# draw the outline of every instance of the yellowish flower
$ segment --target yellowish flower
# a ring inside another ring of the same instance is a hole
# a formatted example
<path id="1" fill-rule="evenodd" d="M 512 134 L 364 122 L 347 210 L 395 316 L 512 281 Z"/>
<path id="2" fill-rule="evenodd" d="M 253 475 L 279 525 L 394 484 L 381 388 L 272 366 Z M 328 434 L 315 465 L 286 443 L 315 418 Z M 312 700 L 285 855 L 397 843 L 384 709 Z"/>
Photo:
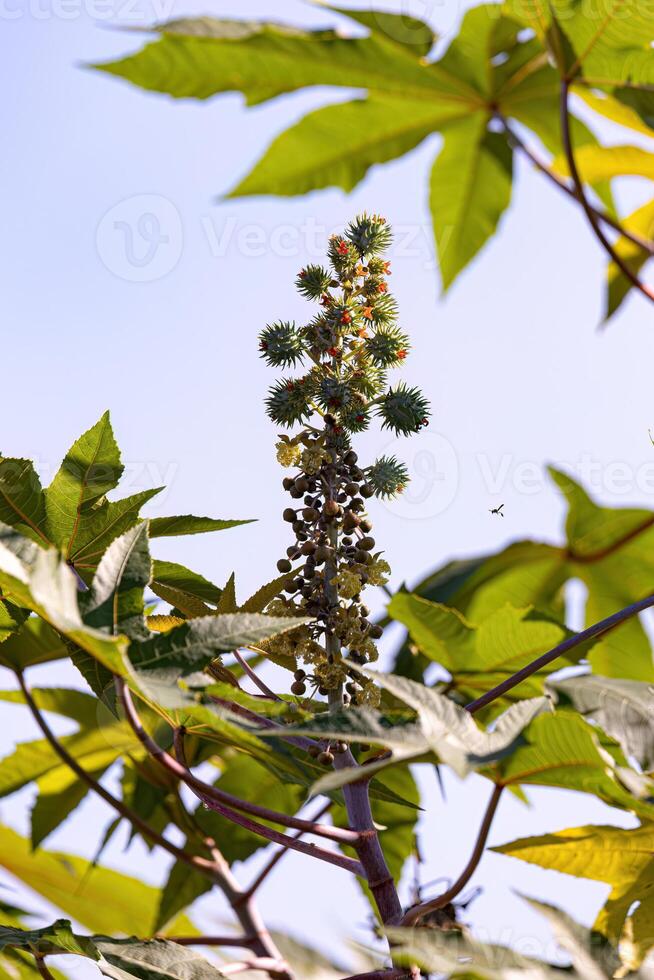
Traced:
<path id="1" fill-rule="evenodd" d="M 297 465 L 302 454 L 299 446 L 282 441 L 276 443 L 276 457 L 278 462 L 285 467 L 292 467 Z"/>

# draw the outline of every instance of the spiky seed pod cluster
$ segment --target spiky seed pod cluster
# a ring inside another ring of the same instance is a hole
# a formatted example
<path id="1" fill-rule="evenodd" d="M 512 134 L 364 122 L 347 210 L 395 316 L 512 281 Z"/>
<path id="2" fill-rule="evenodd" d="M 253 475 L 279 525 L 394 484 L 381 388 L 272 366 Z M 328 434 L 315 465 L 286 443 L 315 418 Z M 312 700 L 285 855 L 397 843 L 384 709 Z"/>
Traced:
<path id="1" fill-rule="evenodd" d="M 306 365 L 303 377 L 281 379 L 270 389 L 266 404 L 269 417 L 283 428 L 302 427 L 294 436 L 280 435 L 276 449 L 279 463 L 296 471 L 282 481 L 293 502 L 282 515 L 291 526 L 293 539 L 277 568 L 289 576 L 285 589 L 268 608 L 277 615 L 310 615 L 314 622 L 266 642 L 271 652 L 303 661 L 310 669 L 297 668 L 292 692 L 301 697 L 311 687 L 323 695 L 342 690 L 345 703 L 374 704 L 380 699 L 377 688 L 343 664 L 344 656 L 361 665 L 376 660 L 381 627 L 371 623 L 360 593 L 368 585 L 384 585 L 391 571 L 377 549 L 364 501 L 372 496 L 387 498 L 401 492 L 409 481 L 406 469 L 395 457 L 382 457 L 364 470 L 351 446 L 351 435 L 367 429 L 375 415 L 396 434 L 416 433 L 429 421 L 429 404 L 419 391 L 402 383 L 388 386 L 387 371 L 402 364 L 410 349 L 408 337 L 397 326 L 397 305 L 388 291 L 389 262 L 382 256 L 393 238 L 384 218 L 364 213 L 351 222 L 343 235 L 331 237 L 328 248 L 329 269 L 313 264 L 300 271 L 296 285 L 301 294 L 320 303 L 320 312 L 303 328 L 283 321 L 267 326 L 260 336 L 261 354 L 271 366 Z"/>

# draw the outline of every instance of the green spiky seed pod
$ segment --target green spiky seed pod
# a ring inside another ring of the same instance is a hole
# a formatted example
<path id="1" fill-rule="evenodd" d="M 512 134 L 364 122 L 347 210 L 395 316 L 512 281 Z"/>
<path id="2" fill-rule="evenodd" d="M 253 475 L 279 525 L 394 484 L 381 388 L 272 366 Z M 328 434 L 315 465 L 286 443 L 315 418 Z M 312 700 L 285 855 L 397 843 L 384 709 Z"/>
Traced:
<path id="1" fill-rule="evenodd" d="M 277 424 L 288 427 L 301 422 L 307 421 L 311 413 L 309 404 L 310 396 L 310 387 L 307 383 L 307 379 L 281 379 L 270 388 L 266 403 L 267 414 Z"/>
<path id="2" fill-rule="evenodd" d="M 375 256 L 384 251 L 389 247 L 392 241 L 392 232 L 384 217 L 377 215 L 369 215 L 365 213 L 356 217 L 349 225 L 346 231 L 346 236 L 356 248 L 360 256 Z"/>
<path id="3" fill-rule="evenodd" d="M 329 271 L 319 265 L 309 265 L 301 270 L 296 279 L 296 286 L 299 292 L 308 299 L 319 299 L 328 289 L 332 280 L 332 276 Z"/>
<path id="4" fill-rule="evenodd" d="M 259 336 L 259 347 L 262 357 L 273 367 L 287 367 L 292 366 L 301 361 L 304 355 L 304 347 L 302 338 L 294 323 L 281 321 L 266 326 Z"/>
<path id="5" fill-rule="evenodd" d="M 396 496 L 404 490 L 409 480 L 408 469 L 394 457 L 382 456 L 376 460 L 374 464 L 366 469 L 366 478 L 368 483 L 373 489 L 376 496 L 385 499 Z"/>
<path id="6" fill-rule="evenodd" d="M 366 399 L 362 395 L 353 394 L 351 401 L 339 414 L 339 421 L 350 433 L 358 433 L 364 431 L 369 427 L 371 419 Z"/>
<path id="7" fill-rule="evenodd" d="M 377 327 L 388 327 L 392 326 L 396 323 L 398 316 L 398 307 L 394 298 L 387 293 L 380 293 L 378 288 L 371 290 L 372 296 L 369 294 L 368 304 L 366 308 L 369 312 L 366 316 L 372 324 Z"/>
<path id="8" fill-rule="evenodd" d="M 267 609 L 270 613 L 310 617 L 310 622 L 262 644 L 271 654 L 310 664 L 311 670 L 296 678 L 297 692 L 309 690 L 305 675 L 316 683 L 319 696 L 335 696 L 349 680 L 344 655 L 359 664 L 372 663 L 379 657 L 376 645 L 380 630 L 372 625 L 360 595 L 367 585 L 385 585 L 391 572 L 369 533 L 373 527 L 366 513 L 366 501 L 373 496 L 390 497 L 401 492 L 409 477 L 406 468 L 393 457 L 382 457 L 366 469 L 351 446 L 352 436 L 369 428 L 374 414 L 396 433 L 410 434 L 428 423 L 429 407 L 422 393 L 403 384 L 388 388 L 387 370 L 401 365 L 409 347 L 408 338 L 396 327 L 397 307 L 387 288 L 391 265 L 381 254 L 391 240 L 390 230 L 382 218 L 363 214 L 354 220 L 343 235 L 331 237 L 328 248 L 329 266 L 308 265 L 298 277 L 297 286 L 302 295 L 320 302 L 320 313 L 302 328 L 282 322 L 267 326 L 261 336 L 262 352 L 270 364 L 288 365 L 305 356 L 312 364 L 305 377 L 279 380 L 270 390 L 266 409 L 278 426 L 298 426 L 300 431 L 278 437 L 276 452 L 280 464 L 297 471 L 283 483 L 293 503 L 284 513 L 294 537 L 279 570 L 294 567 L 293 577 Z M 371 680 L 358 678 L 350 703 L 373 706 L 379 703 L 379 691 Z"/>
<path id="9" fill-rule="evenodd" d="M 385 368 L 398 366 L 406 357 L 410 349 L 410 345 L 408 336 L 395 327 L 386 327 L 376 331 L 372 336 L 366 338 L 364 346 L 368 355 L 375 364 Z"/>
<path id="10" fill-rule="evenodd" d="M 350 402 L 352 398 L 352 392 L 347 383 L 339 380 L 330 376 L 327 376 L 321 380 L 317 394 L 317 399 L 324 408 L 332 410 L 339 410 L 346 407 Z"/>
<path id="11" fill-rule="evenodd" d="M 397 434 L 406 435 L 420 431 L 428 422 L 430 412 L 429 403 L 419 389 L 406 386 L 403 382 L 399 382 L 397 386 L 389 390 L 380 403 L 377 410 L 383 420 L 382 427 L 389 428 Z"/>
<path id="12" fill-rule="evenodd" d="M 386 373 L 382 370 L 373 365 L 367 364 L 360 364 L 360 366 L 353 371 L 348 380 L 350 385 L 353 390 L 369 398 L 374 398 L 382 392 L 386 386 Z"/>

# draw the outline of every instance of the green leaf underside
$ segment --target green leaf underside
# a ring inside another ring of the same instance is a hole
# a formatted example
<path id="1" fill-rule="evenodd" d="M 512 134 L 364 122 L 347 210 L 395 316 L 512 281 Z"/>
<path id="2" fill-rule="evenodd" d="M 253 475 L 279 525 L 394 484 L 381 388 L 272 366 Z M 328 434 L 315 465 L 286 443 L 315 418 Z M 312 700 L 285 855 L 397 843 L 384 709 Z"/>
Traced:
<path id="1" fill-rule="evenodd" d="M 438 252 L 443 288 L 447 289 L 459 273 L 475 256 L 494 232 L 500 218 L 510 203 L 512 175 L 512 154 L 504 137 L 500 134 L 487 132 L 487 113 L 481 110 L 449 127 L 445 133 L 443 147 L 432 169 L 430 187 L 430 203 Z"/>
<path id="2" fill-rule="evenodd" d="M 387 96 L 372 95 L 367 98 L 322 108 L 306 116 L 296 125 L 288 129 L 277 138 L 247 177 L 230 193 L 230 197 L 269 194 L 288 196 L 299 195 L 324 187 L 337 186 L 349 192 L 362 180 L 372 165 L 398 158 L 418 145 L 431 133 L 467 115 L 470 110 L 465 104 L 454 102 L 411 101 Z"/>

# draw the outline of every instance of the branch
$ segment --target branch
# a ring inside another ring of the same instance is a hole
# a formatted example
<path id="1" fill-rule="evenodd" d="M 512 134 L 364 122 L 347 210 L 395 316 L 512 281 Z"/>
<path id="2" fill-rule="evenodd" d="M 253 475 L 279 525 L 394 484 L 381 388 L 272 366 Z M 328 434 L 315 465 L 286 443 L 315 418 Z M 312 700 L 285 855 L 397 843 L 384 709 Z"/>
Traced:
<path id="1" fill-rule="evenodd" d="M 346 980 L 415 980 L 419 980 L 420 973 L 416 972 L 416 968 L 410 968 L 402 968 L 382 969 L 350 977 Z"/>
<path id="2" fill-rule="evenodd" d="M 211 701 L 238 716 L 254 724 L 269 730 L 275 730 L 279 737 L 286 739 L 289 743 L 307 751 L 318 746 L 319 743 L 312 739 L 302 736 L 295 736 L 285 732 L 284 728 L 273 721 L 253 711 L 242 705 L 214 695 L 210 695 Z"/>
<path id="3" fill-rule="evenodd" d="M 466 705 L 466 710 L 473 714 L 490 703 L 494 701 L 543 668 L 558 658 L 586 641 L 600 636 L 614 629 L 634 616 L 648 608 L 654 606 L 654 594 L 636 602 L 563 641 L 554 648 L 541 656 L 483 695 Z"/>
<path id="4" fill-rule="evenodd" d="M 179 860 L 191 866 L 196 870 L 212 878 L 214 877 L 214 863 L 188 853 L 167 840 L 157 832 L 133 810 L 114 796 L 81 767 L 58 740 L 37 706 L 30 689 L 22 673 L 17 671 L 16 676 L 26 703 L 35 721 L 50 745 L 62 761 L 91 789 L 123 817 L 129 821 L 144 836 Z"/>
<path id="5" fill-rule="evenodd" d="M 48 968 L 45 963 L 44 956 L 40 954 L 34 954 L 34 958 L 36 967 L 43 980 L 54 980 L 54 977 Z"/>
<path id="6" fill-rule="evenodd" d="M 248 971 L 259 971 L 266 972 L 272 975 L 277 975 L 280 970 L 284 968 L 284 961 L 276 959 L 272 957 L 257 957 L 246 961 L 240 961 L 229 964 L 220 965 L 220 971 L 225 976 L 229 976 Z"/>
<path id="7" fill-rule="evenodd" d="M 246 674 L 253 682 L 267 699 L 275 701 L 281 701 L 284 700 L 277 695 L 261 680 L 253 669 L 239 651 L 234 651 L 235 658 Z"/>
<path id="8" fill-rule="evenodd" d="M 580 202 L 578 191 L 572 187 L 541 160 L 532 151 L 509 125 L 508 121 L 499 113 L 496 118 L 501 122 L 510 144 L 525 155 L 539 171 L 547 177 L 551 182 L 575 201 Z M 647 253 L 654 256 L 654 243 L 636 234 L 625 228 L 607 212 L 589 205 L 597 218 Z"/>
<path id="9" fill-rule="evenodd" d="M 569 99 L 569 91 L 570 83 L 568 79 L 564 79 L 561 85 L 560 108 L 562 137 L 564 149 L 571 177 L 576 190 L 576 194 L 588 219 L 590 225 L 598 240 L 614 263 L 635 288 L 639 290 L 645 297 L 654 302 L 654 291 L 642 282 L 618 253 L 605 235 L 601 227 L 600 220 L 586 197 L 584 186 L 575 159 L 570 126 Z"/>
<path id="10" fill-rule="evenodd" d="M 168 941 L 177 943 L 182 946 L 192 946 L 197 945 L 223 947 L 238 947 L 247 948 L 257 942 L 257 935 L 231 936 L 172 936 L 166 935 L 164 938 Z"/>
<path id="11" fill-rule="evenodd" d="M 414 926 L 423 918 L 431 912 L 442 908 L 449 904 L 464 888 L 474 873 L 482 857 L 495 813 L 504 787 L 495 783 L 478 835 L 472 854 L 466 866 L 457 880 L 447 891 L 433 899 L 421 903 L 408 910 L 401 921 L 400 926 Z"/>
<path id="12" fill-rule="evenodd" d="M 244 893 L 245 898 L 252 897 L 281 860 L 288 852 L 289 848 L 285 845 L 275 853 Z M 318 820 L 328 812 L 332 804 L 329 800 L 314 817 L 314 821 Z M 297 839 L 303 835 L 303 831 L 299 831 L 293 836 Z"/>
<path id="13" fill-rule="evenodd" d="M 296 840 L 243 816 L 242 813 L 248 813 L 270 821 L 340 842 L 354 844 L 360 837 L 354 832 L 316 824 L 243 801 L 196 778 L 186 767 L 166 753 L 147 733 L 141 723 L 124 679 L 116 676 L 116 689 L 127 719 L 138 738 L 153 758 L 164 768 L 187 785 L 203 802 L 230 820 L 269 840 L 340 866 L 358 875 L 363 873 L 358 862 L 322 848 Z"/>

